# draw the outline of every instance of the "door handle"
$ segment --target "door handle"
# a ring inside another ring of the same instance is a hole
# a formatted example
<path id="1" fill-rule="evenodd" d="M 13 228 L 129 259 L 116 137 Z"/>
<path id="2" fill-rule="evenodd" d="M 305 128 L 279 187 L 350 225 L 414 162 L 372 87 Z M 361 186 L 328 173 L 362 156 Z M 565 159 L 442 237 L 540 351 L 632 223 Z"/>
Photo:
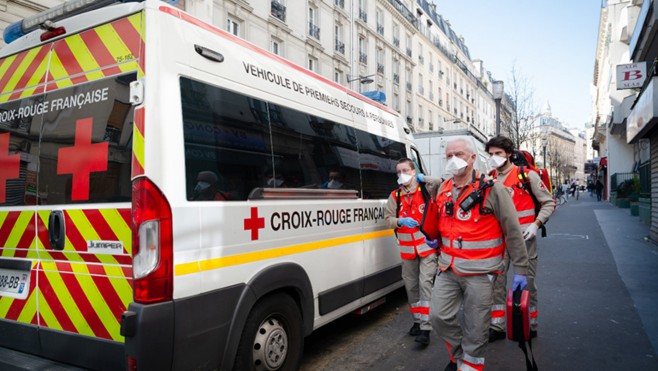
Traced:
<path id="1" fill-rule="evenodd" d="M 57 250 L 63 250 L 64 248 L 66 238 L 65 225 L 65 221 L 63 211 L 59 210 L 52 210 L 49 216 L 48 232 L 49 236 L 49 242 L 52 249 Z"/>

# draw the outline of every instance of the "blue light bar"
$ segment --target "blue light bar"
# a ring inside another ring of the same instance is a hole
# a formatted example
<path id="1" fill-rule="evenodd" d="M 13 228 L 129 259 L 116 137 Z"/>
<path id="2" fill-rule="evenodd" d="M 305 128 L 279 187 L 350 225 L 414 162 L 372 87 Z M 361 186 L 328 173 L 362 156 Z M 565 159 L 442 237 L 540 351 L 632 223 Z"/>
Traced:
<path id="1" fill-rule="evenodd" d="M 25 35 L 37 29 L 47 21 L 55 22 L 75 15 L 110 5 L 119 2 L 123 3 L 127 2 L 140 1 L 138 0 L 69 0 L 69 1 L 31 16 L 13 24 L 6 28 L 3 34 L 4 41 L 8 44 Z"/>
<path id="2" fill-rule="evenodd" d="M 22 33 L 21 22 L 17 22 L 10 25 L 4 29 L 3 34 L 3 39 L 6 44 L 8 44 L 19 38 L 24 35 L 23 31 Z"/>

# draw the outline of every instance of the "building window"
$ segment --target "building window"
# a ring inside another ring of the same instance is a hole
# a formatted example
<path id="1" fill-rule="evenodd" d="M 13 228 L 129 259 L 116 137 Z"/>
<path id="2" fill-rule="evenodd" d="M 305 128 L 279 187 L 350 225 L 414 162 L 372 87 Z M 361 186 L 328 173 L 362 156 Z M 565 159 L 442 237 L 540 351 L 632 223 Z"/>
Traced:
<path id="1" fill-rule="evenodd" d="M 314 56 L 309 56 L 308 59 L 308 69 L 314 72 L 319 73 L 318 67 L 318 63 L 317 58 L 313 57 Z"/>
<path id="2" fill-rule="evenodd" d="M 394 22 L 396 21 L 393 21 L 393 44 L 397 47 L 399 48 L 400 46 L 399 31 L 399 25 Z"/>
<path id="3" fill-rule="evenodd" d="M 281 56 L 281 47 L 282 43 L 280 40 L 273 38 L 272 37 L 271 44 L 271 52 L 274 54 Z"/>
<path id="4" fill-rule="evenodd" d="M 384 17 L 383 12 L 381 9 L 377 8 L 376 13 L 376 25 L 377 33 L 383 36 L 384 34 Z"/>
<path id="5" fill-rule="evenodd" d="M 284 22 L 285 22 L 286 18 L 286 8 L 284 4 L 284 0 L 271 0 L 271 15 L 280 20 Z"/>
<path id="6" fill-rule="evenodd" d="M 359 62 L 363 64 L 367 64 L 367 40 L 364 38 L 359 38 Z"/>
<path id="7" fill-rule="evenodd" d="M 377 73 L 382 74 L 384 73 L 384 50 L 380 48 L 377 48 L 376 54 L 377 72 Z"/>
<path id="8" fill-rule="evenodd" d="M 343 83 L 343 73 L 341 70 L 335 69 L 334 72 L 334 82 L 341 84 Z"/>
<path id="9" fill-rule="evenodd" d="M 341 53 L 341 54 L 345 54 L 345 45 L 343 41 L 343 27 L 341 24 L 337 23 L 335 25 L 335 51 Z"/>
<path id="10" fill-rule="evenodd" d="M 236 36 L 240 36 L 240 22 L 235 19 L 229 16 L 227 20 L 227 31 L 232 34 Z"/>
<path id="11" fill-rule="evenodd" d="M 309 7 L 309 35 L 314 38 L 318 40 L 320 39 L 320 29 L 318 26 L 319 22 L 318 17 L 318 13 L 317 9 L 313 7 Z"/>

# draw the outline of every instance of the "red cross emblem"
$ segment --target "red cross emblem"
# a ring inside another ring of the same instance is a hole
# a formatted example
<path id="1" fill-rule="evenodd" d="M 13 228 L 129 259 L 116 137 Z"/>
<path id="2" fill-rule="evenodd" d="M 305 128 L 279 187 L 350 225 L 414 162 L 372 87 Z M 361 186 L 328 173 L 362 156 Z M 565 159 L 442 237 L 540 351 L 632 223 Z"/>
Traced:
<path id="1" fill-rule="evenodd" d="M 244 230 L 251 230 L 251 240 L 258 240 L 259 236 L 258 235 L 259 229 L 264 228 L 265 225 L 264 218 L 258 218 L 258 211 L 257 207 L 251 207 L 251 214 L 250 218 L 244 219 Z"/>
<path id="2" fill-rule="evenodd" d="M 6 181 L 9 179 L 16 179 L 20 177 L 19 168 L 20 170 L 20 154 L 16 154 L 10 155 L 9 152 L 10 133 L 3 134 L 0 134 L 0 203 L 6 203 Z"/>
<path id="3" fill-rule="evenodd" d="M 109 143 L 105 142 L 91 144 L 93 122 L 93 118 L 84 118 L 76 121 L 75 143 L 73 147 L 60 148 L 58 154 L 57 174 L 72 174 L 72 194 L 71 199 L 76 201 L 89 199 L 90 172 L 107 171 Z"/>

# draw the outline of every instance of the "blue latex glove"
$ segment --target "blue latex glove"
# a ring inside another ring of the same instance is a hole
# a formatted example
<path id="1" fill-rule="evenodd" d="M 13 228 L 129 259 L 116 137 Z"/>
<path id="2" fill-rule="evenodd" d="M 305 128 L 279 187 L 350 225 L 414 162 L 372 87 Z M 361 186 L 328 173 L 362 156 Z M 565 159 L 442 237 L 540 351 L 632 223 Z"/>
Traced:
<path id="1" fill-rule="evenodd" d="M 412 218 L 408 217 L 403 217 L 405 218 L 400 218 L 398 221 L 398 225 L 400 226 L 404 226 L 410 228 L 412 228 L 418 226 L 419 224 L 417 221 Z"/>
<path id="2" fill-rule="evenodd" d="M 423 173 L 417 172 L 416 177 L 418 182 L 424 182 L 425 178 Z"/>
<path id="3" fill-rule="evenodd" d="M 431 240 L 427 240 L 426 238 L 426 244 L 432 249 L 437 249 L 438 247 L 438 239 Z"/>
<path id="4" fill-rule="evenodd" d="M 521 290 L 525 289 L 527 285 L 527 280 L 525 275 L 514 274 L 513 280 L 512 291 L 515 291 L 520 286 Z"/>

